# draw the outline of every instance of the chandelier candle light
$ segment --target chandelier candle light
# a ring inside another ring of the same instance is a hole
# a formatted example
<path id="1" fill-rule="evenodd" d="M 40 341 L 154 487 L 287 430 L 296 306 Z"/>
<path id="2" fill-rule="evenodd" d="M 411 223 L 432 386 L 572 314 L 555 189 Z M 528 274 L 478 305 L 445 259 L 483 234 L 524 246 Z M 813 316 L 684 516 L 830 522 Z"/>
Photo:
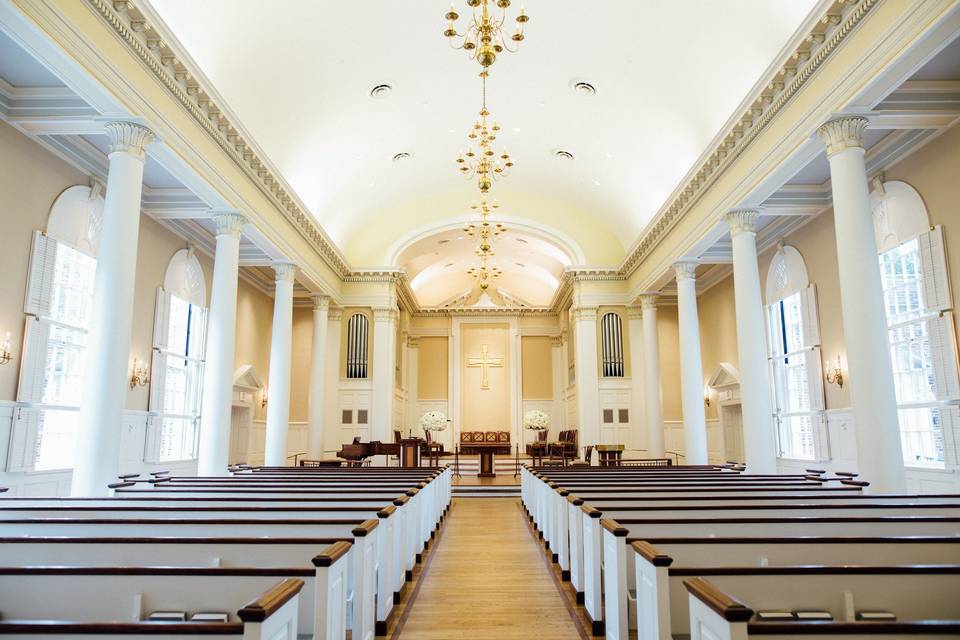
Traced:
<path id="1" fill-rule="evenodd" d="M 491 281 L 499 278 L 502 274 L 501 270 L 497 267 L 487 265 L 488 254 L 478 254 L 480 257 L 480 266 L 468 268 L 467 273 L 473 277 L 478 281 L 478 285 L 481 291 L 487 291 Z"/>
<path id="2" fill-rule="evenodd" d="M 458 33 L 455 23 L 460 17 L 452 3 L 446 15 L 447 27 L 443 32 L 454 49 L 462 49 L 468 52 L 470 59 L 476 60 L 485 70 L 494 64 L 498 54 L 505 50 L 511 53 L 517 52 L 521 43 L 524 39 L 524 26 L 529 20 L 522 6 L 515 19 L 516 29 L 512 35 L 505 35 L 504 29 L 507 19 L 507 10 L 511 4 L 511 0 L 495 0 L 495 4 L 501 11 L 499 17 L 492 14 L 490 8 L 491 0 L 468 0 L 467 4 L 473 11 L 472 18 L 463 33 Z M 476 11 L 479 6 L 480 12 Z"/>
<path id="3" fill-rule="evenodd" d="M 478 224 L 466 224 L 463 231 L 471 238 L 476 237 L 480 241 L 475 253 L 479 256 L 486 255 L 493 255 L 492 248 L 489 241 L 506 231 L 506 227 L 501 223 L 490 223 L 489 218 L 490 212 L 500 206 L 495 202 L 489 205 L 485 199 L 479 205 L 475 203 L 471 205 L 471 209 L 480 211 L 481 215 L 481 222 Z"/>
<path id="4" fill-rule="evenodd" d="M 488 193 L 494 179 L 504 176 L 514 164 L 512 158 L 504 147 L 498 159 L 492 145 L 500 128 L 498 123 L 494 122 L 488 125 L 487 118 L 490 114 L 486 106 L 485 75 L 484 76 L 483 105 L 480 111 L 480 117 L 476 122 L 468 135 L 471 142 L 476 141 L 479 148 L 476 152 L 471 145 L 465 152 L 461 152 L 456 160 L 460 172 L 468 179 L 477 178 L 477 185 L 480 191 L 484 195 Z"/>

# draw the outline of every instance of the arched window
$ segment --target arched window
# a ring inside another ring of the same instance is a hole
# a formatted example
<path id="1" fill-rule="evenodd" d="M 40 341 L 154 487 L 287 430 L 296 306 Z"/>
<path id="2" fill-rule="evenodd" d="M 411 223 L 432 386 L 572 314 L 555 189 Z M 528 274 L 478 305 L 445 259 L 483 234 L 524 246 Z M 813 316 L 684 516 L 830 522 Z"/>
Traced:
<path id="1" fill-rule="evenodd" d="M 819 329 L 815 287 L 809 284 L 806 267 L 802 256 L 793 246 L 781 246 L 774 256 L 769 267 L 766 284 L 766 314 L 768 326 L 768 355 L 774 391 L 779 457 L 808 460 L 820 459 L 825 455 L 824 436 L 821 412 L 824 406 Z"/>
<path id="2" fill-rule="evenodd" d="M 601 323 L 603 377 L 624 377 L 624 364 L 621 322 L 620 316 L 612 311 L 603 315 Z"/>
<path id="3" fill-rule="evenodd" d="M 871 199 L 889 333 L 890 349 L 897 397 L 902 449 L 905 465 L 932 468 L 957 467 L 957 450 L 960 445 L 960 408 L 949 403 L 960 398 L 956 353 L 954 343 L 952 306 L 942 228 L 929 226 L 928 212 L 919 193 L 908 184 L 898 181 L 885 182 L 875 181 Z"/>
<path id="4" fill-rule="evenodd" d="M 104 202 L 99 187 L 77 185 L 67 189 L 58 196 L 50 210 L 46 232 L 34 232 L 24 309 L 27 316 L 17 400 L 24 405 L 16 413 L 8 471 L 65 469 L 72 466 L 86 352 L 86 341 L 92 303 L 97 254 Z"/>
<path id="5" fill-rule="evenodd" d="M 347 328 L 347 378 L 367 378 L 368 360 L 368 330 L 369 322 L 367 317 L 361 313 L 356 313 L 349 318 Z"/>
<path id="6" fill-rule="evenodd" d="M 183 249 L 174 254 L 167 266 L 163 287 L 158 290 L 156 303 L 150 396 L 151 415 L 145 457 L 149 462 L 195 459 L 201 399 L 206 317 L 206 285 L 203 270 L 192 249 Z"/>

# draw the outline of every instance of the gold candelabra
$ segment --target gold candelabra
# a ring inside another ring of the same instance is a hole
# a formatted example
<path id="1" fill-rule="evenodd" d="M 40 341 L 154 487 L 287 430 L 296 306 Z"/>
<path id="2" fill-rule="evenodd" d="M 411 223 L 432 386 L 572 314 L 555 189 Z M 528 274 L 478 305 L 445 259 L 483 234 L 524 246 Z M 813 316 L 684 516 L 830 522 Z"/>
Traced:
<path id="1" fill-rule="evenodd" d="M 493 143 L 497 137 L 497 133 L 501 128 L 497 122 L 488 123 L 488 117 L 490 113 L 486 106 L 485 71 L 483 75 L 482 107 L 479 113 L 479 118 L 474 124 L 467 137 L 470 141 L 470 145 L 467 150 L 460 153 L 456 160 L 459 171 L 468 179 L 476 178 L 478 187 L 482 195 L 488 194 L 494 180 L 505 176 L 514 164 L 513 160 L 504 146 L 499 158 L 493 148 Z M 477 151 L 474 150 L 473 143 L 477 143 Z"/>
<path id="2" fill-rule="evenodd" d="M 504 28 L 507 21 L 507 10 L 511 4 L 511 0 L 495 0 L 496 7 L 500 9 L 499 16 L 490 8 L 491 0 L 467 0 L 467 4 L 472 10 L 472 16 L 463 33 L 458 32 L 456 22 L 460 17 L 452 2 L 449 10 L 445 15 L 447 26 L 443 33 L 453 49 L 462 49 L 468 52 L 470 59 L 476 60 L 485 70 L 494 64 L 498 54 L 506 50 L 511 53 L 517 52 L 521 43 L 524 39 L 524 26 L 529 20 L 522 5 L 515 19 L 516 28 L 512 35 L 507 35 Z"/>
<path id="3" fill-rule="evenodd" d="M 495 266 L 488 266 L 487 262 L 488 258 L 487 253 L 480 255 L 480 265 L 477 267 L 472 267 L 466 272 L 477 280 L 479 288 L 483 291 L 486 291 L 492 281 L 499 278 L 502 274 L 501 270 Z"/>

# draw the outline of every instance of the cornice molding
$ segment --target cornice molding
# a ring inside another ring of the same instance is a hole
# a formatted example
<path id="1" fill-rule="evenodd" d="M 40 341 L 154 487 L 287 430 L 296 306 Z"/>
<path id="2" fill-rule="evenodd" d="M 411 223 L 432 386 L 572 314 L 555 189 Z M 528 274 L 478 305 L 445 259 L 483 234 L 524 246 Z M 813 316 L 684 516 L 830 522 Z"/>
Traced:
<path id="1" fill-rule="evenodd" d="M 317 252 L 333 271 L 342 277 L 351 272 L 344 257 L 306 210 L 305 206 L 267 160 L 258 153 L 241 135 L 242 127 L 229 119 L 212 99 L 213 88 L 201 86 L 197 78 L 203 76 L 198 70 L 189 68 L 185 62 L 190 59 L 185 51 L 173 49 L 172 38 L 162 36 L 155 25 L 148 22 L 143 12 L 129 0 L 84 0 L 101 17 L 127 47 L 194 119 L 274 204 L 288 222 Z"/>
<path id="2" fill-rule="evenodd" d="M 405 273 L 403 269 L 399 268 L 385 268 L 383 269 L 375 269 L 352 271 L 343 277 L 344 282 L 379 282 L 396 283 L 405 278 Z"/>
<path id="3" fill-rule="evenodd" d="M 838 0 L 833 3 L 782 68 L 774 73 L 764 87 L 757 92 L 743 116 L 725 128 L 726 133 L 712 144 L 712 148 L 700 165 L 674 193 L 671 200 L 661 209 L 644 231 L 621 265 L 620 272 L 629 277 L 640 264 L 668 234 L 692 207 L 773 120 L 823 65 L 864 18 L 882 0 Z"/>
<path id="4" fill-rule="evenodd" d="M 619 269 L 606 267 L 580 266 L 566 267 L 564 274 L 564 278 L 570 282 L 622 281 L 628 279 Z"/>

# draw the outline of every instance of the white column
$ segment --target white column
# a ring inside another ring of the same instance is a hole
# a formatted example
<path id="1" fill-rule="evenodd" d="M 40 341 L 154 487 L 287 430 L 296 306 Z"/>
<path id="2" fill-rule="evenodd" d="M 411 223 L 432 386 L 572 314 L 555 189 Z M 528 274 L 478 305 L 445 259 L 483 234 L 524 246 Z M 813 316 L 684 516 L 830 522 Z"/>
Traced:
<path id="1" fill-rule="evenodd" d="M 268 466 L 282 466 L 286 464 L 289 417 L 291 369 L 293 284 L 296 268 L 293 264 L 280 262 L 273 265 L 276 272 L 269 377 L 269 395 L 267 413 L 266 434 L 264 464 Z"/>
<path id="2" fill-rule="evenodd" d="M 707 438 L 703 392 L 703 377 L 695 278 L 696 262 L 679 262 L 674 265 L 677 285 L 680 351 L 682 406 L 687 464 L 708 464 Z"/>
<path id="3" fill-rule="evenodd" d="M 339 402 L 342 356 L 341 334 L 342 330 L 342 307 L 330 307 L 328 311 L 326 381 L 327 380 L 325 396 L 326 414 L 324 443 L 327 451 L 339 450 L 340 445 L 344 443 L 341 436 L 340 409 Z"/>
<path id="4" fill-rule="evenodd" d="M 659 344 L 656 309 L 656 294 L 648 294 L 640 296 L 642 312 L 643 332 L 644 400 L 648 437 L 648 448 L 650 456 L 658 458 L 664 456 L 664 440 L 662 410 L 662 399 L 659 354 Z"/>
<path id="5" fill-rule="evenodd" d="M 742 431 L 747 470 L 752 473 L 776 474 L 776 443 L 772 416 L 773 411 L 770 380 L 768 370 L 760 277 L 757 258 L 756 233 L 757 212 L 753 210 L 736 210 L 728 213 L 724 218 L 730 229 L 732 240 L 738 351 L 741 380 Z"/>
<path id="6" fill-rule="evenodd" d="M 418 388 L 419 342 L 419 337 L 408 335 L 406 339 L 406 354 L 407 406 L 405 411 L 407 427 L 419 433 Z M 449 434 L 445 431 L 433 433 L 443 441 Z"/>
<path id="7" fill-rule="evenodd" d="M 845 117 L 825 124 L 817 131 L 826 144 L 830 167 L 842 310 L 858 457 L 858 471 L 875 492 L 904 492 L 906 487 L 897 408 L 881 279 L 864 158 L 863 135 L 868 123 L 863 117 Z"/>
<path id="8" fill-rule="evenodd" d="M 326 381 L 326 351 L 328 328 L 328 314 L 330 298 L 324 295 L 314 295 L 312 343 L 309 395 L 308 455 L 309 459 L 322 459 L 324 450 L 324 428 Z"/>
<path id="9" fill-rule="evenodd" d="M 637 305 L 627 306 L 630 349 L 631 386 L 631 405 L 630 418 L 632 447 L 649 449 L 649 429 L 643 428 L 645 411 L 644 407 L 645 391 L 645 379 L 642 309 Z"/>
<path id="10" fill-rule="evenodd" d="M 573 314 L 575 337 L 575 374 L 577 386 L 576 396 L 578 405 L 579 435 L 579 447 L 600 444 L 600 417 L 597 342 L 597 319 L 598 311 L 596 307 L 575 307 Z"/>
<path id="11" fill-rule="evenodd" d="M 104 126 L 110 141 L 109 165 L 106 194 L 97 260 L 94 290 L 86 354 L 86 367 L 82 391 L 71 490 L 73 496 L 107 495 L 108 484 L 117 480 L 122 419 L 127 395 L 128 371 L 143 173 L 147 146 L 154 140 L 154 134 L 147 128 L 131 122 L 109 122 Z"/>
<path id="12" fill-rule="evenodd" d="M 564 403 L 567 378 L 567 364 L 564 355 L 564 341 L 562 335 L 551 336 L 551 366 L 553 374 L 553 419 L 550 426 L 550 430 L 553 435 L 564 429 L 564 418 L 565 408 Z M 528 441 L 536 441 L 536 433 L 531 433 L 527 435 Z M 556 439 L 548 437 L 549 442 Z"/>
<path id="13" fill-rule="evenodd" d="M 373 309 L 374 319 L 373 342 L 373 369 L 371 408 L 371 439 L 383 442 L 393 442 L 393 401 L 395 370 L 395 353 L 396 325 L 398 312 L 395 307 L 377 307 Z"/>
<path id="14" fill-rule="evenodd" d="M 216 226 L 216 244 L 205 357 L 198 458 L 198 475 L 203 476 L 226 475 L 229 456 L 235 349 L 237 295 L 240 235 L 246 220 L 238 211 L 222 211 L 211 214 Z"/>

